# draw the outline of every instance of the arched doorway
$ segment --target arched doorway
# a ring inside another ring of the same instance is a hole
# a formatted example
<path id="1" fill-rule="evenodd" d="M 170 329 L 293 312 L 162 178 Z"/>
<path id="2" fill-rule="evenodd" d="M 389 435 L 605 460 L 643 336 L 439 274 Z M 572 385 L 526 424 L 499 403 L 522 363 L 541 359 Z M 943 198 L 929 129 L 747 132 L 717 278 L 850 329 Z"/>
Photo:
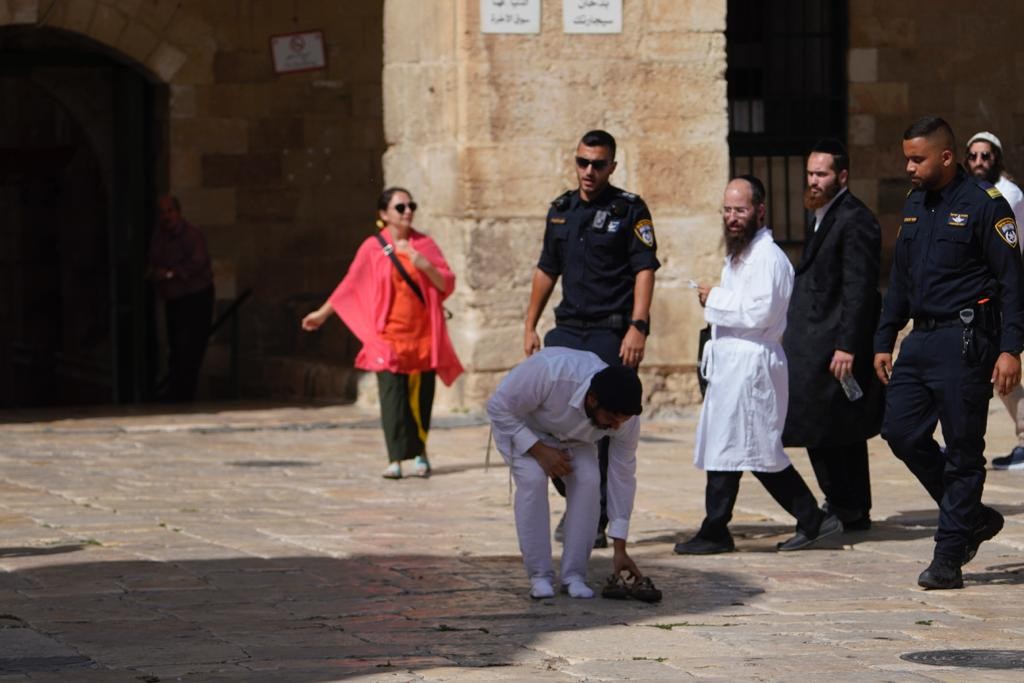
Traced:
<path id="1" fill-rule="evenodd" d="M 87 38 L 55 29 L 18 26 L 0 28 L 0 216 L 0 350 L 0 407 L 139 402 L 151 397 L 155 348 L 150 300 L 143 273 L 157 187 L 166 186 L 166 89 L 141 70 Z"/>

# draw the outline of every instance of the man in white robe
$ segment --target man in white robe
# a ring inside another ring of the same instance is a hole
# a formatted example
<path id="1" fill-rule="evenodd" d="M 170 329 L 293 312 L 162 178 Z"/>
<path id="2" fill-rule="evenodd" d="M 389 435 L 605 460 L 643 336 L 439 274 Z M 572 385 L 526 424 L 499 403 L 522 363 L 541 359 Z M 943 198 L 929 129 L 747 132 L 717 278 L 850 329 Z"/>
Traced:
<path id="1" fill-rule="evenodd" d="M 566 514 L 560 579 L 565 591 L 575 598 L 592 598 L 594 593 L 586 584 L 587 567 L 600 510 L 600 477 L 597 441 L 610 436 L 607 485 L 608 535 L 613 541 L 613 568 L 616 575 L 625 570 L 637 581 L 642 576 L 626 550 L 626 540 L 635 493 L 636 452 L 639 438 L 642 386 L 634 368 L 617 365 L 609 366 L 593 353 L 561 347 L 545 347 L 512 369 L 486 404 L 496 446 L 510 467 L 516 486 L 514 512 L 520 548 L 531 585 L 530 597 L 539 599 L 553 596 L 550 516 L 547 491 L 550 477 L 560 476 L 566 485 Z"/>
<path id="2" fill-rule="evenodd" d="M 775 500 L 797 519 L 796 535 L 776 547 L 783 551 L 803 549 L 842 531 L 842 523 L 833 515 L 824 515 L 806 484 L 784 452 L 781 439 L 788 402 L 788 376 L 786 360 L 781 343 L 794 276 L 793 268 L 764 225 L 766 210 L 764 185 L 752 176 L 741 176 L 727 184 L 722 212 L 727 255 L 719 286 L 699 285 L 698 296 L 713 334 L 705 348 L 700 370 L 709 383 L 696 434 L 694 465 L 706 471 L 706 516 L 696 536 L 674 547 L 677 554 L 713 554 L 736 550 L 728 528 L 743 471 L 751 471 Z"/>

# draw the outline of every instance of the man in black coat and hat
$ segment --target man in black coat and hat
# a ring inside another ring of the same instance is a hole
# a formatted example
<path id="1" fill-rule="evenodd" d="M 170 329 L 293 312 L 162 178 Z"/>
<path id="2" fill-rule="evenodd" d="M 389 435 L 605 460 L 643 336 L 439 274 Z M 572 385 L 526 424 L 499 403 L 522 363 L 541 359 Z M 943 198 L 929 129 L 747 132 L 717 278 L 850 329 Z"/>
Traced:
<path id="1" fill-rule="evenodd" d="M 867 440 L 879 432 L 883 404 L 882 387 L 872 368 L 872 340 L 881 304 L 878 289 L 881 235 L 876 216 L 848 190 L 849 160 L 845 147 L 836 139 L 822 139 L 815 144 L 807 159 L 807 185 L 803 202 L 812 215 L 803 255 L 796 269 L 794 287 L 783 344 L 789 367 L 789 404 L 783 436 L 784 446 L 805 446 L 820 487 L 825 496 L 824 509 L 838 516 L 848 531 L 869 529 L 871 501 Z"/>

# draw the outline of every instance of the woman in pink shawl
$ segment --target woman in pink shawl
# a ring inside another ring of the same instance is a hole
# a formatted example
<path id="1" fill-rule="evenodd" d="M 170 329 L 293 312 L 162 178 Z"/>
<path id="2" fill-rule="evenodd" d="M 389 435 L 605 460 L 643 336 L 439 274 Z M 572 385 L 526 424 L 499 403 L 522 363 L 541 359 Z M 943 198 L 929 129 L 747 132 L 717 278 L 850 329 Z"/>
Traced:
<path id="1" fill-rule="evenodd" d="M 382 423 L 390 463 L 382 475 L 390 479 L 402 478 L 402 460 L 414 460 L 413 475 L 427 478 L 431 470 L 426 448 L 436 376 L 449 386 L 463 370 L 448 336 L 442 302 L 454 291 L 455 277 L 435 241 L 411 227 L 417 206 L 407 190 L 395 187 L 385 190 L 378 201 L 378 234 L 367 238 L 359 248 L 347 274 L 324 304 L 301 320 L 303 330 L 317 331 L 334 311 L 364 345 L 356 357 L 355 367 L 377 373 Z"/>

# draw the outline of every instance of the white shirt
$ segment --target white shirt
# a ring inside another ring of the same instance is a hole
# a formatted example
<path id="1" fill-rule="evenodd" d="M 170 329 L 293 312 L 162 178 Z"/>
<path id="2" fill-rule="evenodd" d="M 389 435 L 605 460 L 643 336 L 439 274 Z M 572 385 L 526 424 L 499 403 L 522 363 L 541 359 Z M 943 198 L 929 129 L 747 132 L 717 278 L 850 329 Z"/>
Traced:
<path id="1" fill-rule="evenodd" d="M 608 534 L 613 538 L 626 539 L 635 493 L 636 452 L 639 438 L 640 420 L 638 416 L 631 417 L 617 430 L 598 429 L 586 414 L 584 401 L 594 375 L 607 366 L 598 356 L 590 352 L 558 347 L 548 347 L 534 354 L 511 370 L 498 387 L 487 403 L 487 412 L 492 424 L 495 446 L 508 457 L 533 457 L 526 452 L 539 441 L 556 448 L 567 449 L 582 445 L 592 445 L 605 436 L 610 437 L 607 491 Z"/>
<path id="2" fill-rule="evenodd" d="M 833 204 L 846 192 L 848 188 L 844 187 L 826 204 L 827 205 L 817 208 L 814 213 L 815 217 L 815 222 L 813 230 L 815 233 L 818 230 L 824 217 Z"/>
<path id="3" fill-rule="evenodd" d="M 1024 192 L 1013 182 L 1005 176 L 1001 176 L 995 186 L 1000 192 L 1009 204 L 1013 212 L 1018 230 L 1018 234 L 1024 224 Z M 1024 241 L 1018 240 L 1020 248 L 1024 251 Z"/>

